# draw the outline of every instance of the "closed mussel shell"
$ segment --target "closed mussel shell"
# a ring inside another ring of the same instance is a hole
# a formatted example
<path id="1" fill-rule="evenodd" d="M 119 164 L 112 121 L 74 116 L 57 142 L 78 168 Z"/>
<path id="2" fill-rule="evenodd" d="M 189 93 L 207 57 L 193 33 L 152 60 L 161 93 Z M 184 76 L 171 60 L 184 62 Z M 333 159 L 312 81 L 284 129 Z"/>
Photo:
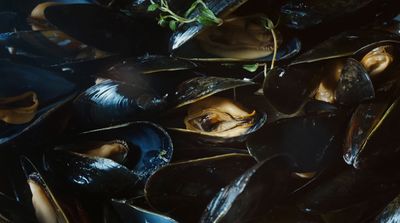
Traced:
<path id="1" fill-rule="evenodd" d="M 121 54 L 125 55 L 140 56 L 146 53 L 166 53 L 168 45 L 167 32 L 157 25 L 155 21 L 150 18 L 144 17 L 139 15 L 130 17 L 110 9 L 92 4 L 68 4 L 66 5 L 53 5 L 46 8 L 45 13 L 45 17 L 49 22 L 60 30 L 80 41 L 86 44 L 108 52 Z M 154 41 L 154 36 L 157 36 L 159 41 Z"/>
<path id="2" fill-rule="evenodd" d="M 178 85 L 187 80 L 196 77 L 197 75 L 190 70 L 196 67 L 196 65 L 190 62 L 170 57 L 153 55 L 149 55 L 143 57 L 126 59 L 114 65 L 106 71 L 101 72 L 95 75 L 97 76 L 121 82 L 128 84 L 134 84 L 146 89 L 152 89 L 161 95 L 166 97 L 173 94 Z"/>
<path id="3" fill-rule="evenodd" d="M 152 119 L 159 112 L 165 108 L 166 102 L 164 97 L 151 88 L 145 88 L 138 84 L 127 84 L 120 82 L 110 80 L 106 80 L 89 88 L 74 100 L 74 109 L 76 117 L 75 121 L 80 128 L 88 129 L 92 129 L 101 127 L 105 127 L 126 122 L 140 120 L 144 118 Z"/>
<path id="4" fill-rule="evenodd" d="M 299 191 L 299 197 L 296 202 L 298 207 L 305 212 L 318 213 L 326 213 L 330 211 L 345 209 L 364 202 L 370 202 L 379 197 L 390 195 L 397 192 L 399 188 L 399 177 L 396 173 L 391 171 L 369 170 L 358 170 L 347 166 L 346 168 L 339 171 L 319 177 L 312 183 L 305 187 L 303 191 Z"/>
<path id="5" fill-rule="evenodd" d="M 237 177 L 257 163 L 251 156 L 242 154 L 226 154 L 217 156 L 171 164 L 159 170 L 148 180 L 145 190 L 146 198 L 151 206 L 164 213 L 167 213 L 176 219 L 183 222 L 195 222 L 199 220 L 202 213 L 215 194 L 222 188 L 226 186 Z"/>
<path id="6" fill-rule="evenodd" d="M 381 103 L 361 105 L 355 113 L 349 125 L 348 137 L 346 144 L 344 157 L 347 162 L 357 168 L 367 168 L 373 166 L 387 166 L 394 165 L 393 161 L 395 161 L 398 153 L 399 140 L 395 133 L 400 125 L 398 118 L 400 111 L 400 100 L 398 97 L 394 102 L 387 104 Z"/>
<path id="7" fill-rule="evenodd" d="M 251 155 L 255 157 L 259 162 L 277 154 L 285 154 L 293 158 L 297 164 L 297 172 L 317 172 L 325 168 L 328 164 L 337 158 L 340 153 L 341 141 L 346 124 L 347 119 L 345 115 L 338 112 L 339 113 L 326 113 L 302 116 L 290 118 L 282 119 L 266 125 L 254 134 L 250 136 L 247 142 L 247 147 Z"/>
<path id="8" fill-rule="evenodd" d="M 290 173 L 293 164 L 291 160 L 284 156 L 276 156 L 270 159 L 265 160 L 252 167 L 226 187 L 222 188 L 220 191 L 208 205 L 201 218 L 200 222 L 259 222 L 274 205 L 281 199 L 285 198 L 291 190 L 290 181 Z"/>
<path id="9" fill-rule="evenodd" d="M 276 67 L 269 71 L 264 83 L 263 90 L 265 98 L 279 111 L 286 114 L 292 114 L 297 112 L 315 92 L 322 78 L 322 74 L 326 69 L 322 66 L 317 66 L 314 64 L 300 64 L 286 67 Z"/>
<path id="10" fill-rule="evenodd" d="M 137 122 L 86 132 L 79 135 L 72 141 L 65 145 L 45 153 L 45 161 L 47 169 L 64 182 L 82 191 L 106 197 L 121 197 L 128 198 L 137 192 L 137 190 L 143 187 L 148 177 L 152 175 L 156 170 L 169 163 L 172 156 L 173 149 L 171 140 L 167 133 L 157 125 L 147 122 Z"/>

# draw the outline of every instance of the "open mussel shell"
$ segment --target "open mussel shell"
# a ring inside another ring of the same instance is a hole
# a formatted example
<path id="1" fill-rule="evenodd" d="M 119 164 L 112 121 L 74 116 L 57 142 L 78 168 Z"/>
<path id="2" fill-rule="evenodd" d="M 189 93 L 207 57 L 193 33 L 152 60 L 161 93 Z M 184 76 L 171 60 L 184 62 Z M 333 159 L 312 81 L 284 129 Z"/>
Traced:
<path id="1" fill-rule="evenodd" d="M 61 75 L 37 68 L 24 65 L 16 64 L 4 61 L 0 61 L 0 71 L 3 77 L 0 85 L 1 111 L 2 121 L 0 121 L 0 147 L 5 148 L 18 147 L 22 144 L 28 144 L 32 147 L 42 143 L 41 139 L 51 136 L 61 131 L 65 128 L 65 121 L 69 115 L 61 115 L 64 107 L 75 95 L 78 87 L 73 83 L 67 80 Z M 24 95 L 32 95 L 34 104 L 30 106 L 25 100 L 17 101 L 10 104 L 5 102 L 11 99 L 24 99 Z M 56 118 L 59 126 L 50 123 Z M 29 113 L 29 119 L 25 119 Z M 33 105 L 37 105 L 34 110 Z M 43 85 L 44 82 L 49 84 Z M 29 110 L 26 106 L 29 105 Z M 24 121 L 20 122 L 22 118 Z"/>
<path id="2" fill-rule="evenodd" d="M 175 32 L 173 34 L 170 39 L 170 49 L 175 50 L 197 35 L 199 33 L 204 30 L 205 26 L 199 23 L 194 23 L 192 24 L 188 24 L 181 27 Z M 204 2 L 207 6 L 207 8 L 211 10 L 217 18 L 224 18 L 246 2 L 248 0 L 226 0 L 222 1 L 216 0 L 205 0 Z M 198 8 L 188 15 L 188 18 L 194 18 L 200 15 L 200 11 Z"/>
<path id="3" fill-rule="evenodd" d="M 284 156 L 277 156 L 263 161 L 252 167 L 226 187 L 222 188 L 220 191 L 208 205 L 201 218 L 200 222 L 259 222 L 272 207 L 281 199 L 285 198 L 290 192 L 290 175 L 293 161 Z"/>
<path id="4" fill-rule="evenodd" d="M 89 88 L 74 100 L 74 109 L 76 117 L 76 121 L 78 126 L 86 129 L 104 127 L 142 119 L 146 117 L 148 118 L 152 118 L 165 109 L 166 101 L 164 97 L 151 88 L 146 88 L 136 84 L 127 84 L 120 82 L 110 80 L 106 80 Z"/>
<path id="5" fill-rule="evenodd" d="M 176 219 L 182 222 L 195 222 L 199 220 L 202 213 L 215 194 L 222 188 L 252 167 L 256 162 L 251 156 L 242 154 L 226 154 L 217 156 L 171 164 L 159 170 L 153 175 L 149 179 L 146 185 L 145 192 L 146 198 L 150 205 L 159 211 L 167 213 Z"/>
<path id="6" fill-rule="evenodd" d="M 148 222 L 155 223 L 176 223 L 178 222 L 169 217 L 165 216 L 137 207 L 118 201 L 112 199 L 111 203 L 113 208 L 118 214 L 122 220 L 121 221 L 121 222 L 126 223 L 133 223 L 131 222 L 140 223 L 150 223 Z"/>
<path id="7" fill-rule="evenodd" d="M 372 102 L 360 105 L 355 112 L 349 124 L 344 149 L 345 149 L 344 158 L 347 163 L 352 165 L 357 168 L 365 168 L 378 165 L 379 166 L 387 166 L 395 160 L 398 155 L 399 140 L 395 133 L 400 125 L 397 117 L 400 115 L 400 99 L 398 98 L 391 103 L 383 101 Z"/>
<path id="8" fill-rule="evenodd" d="M 30 190 L 30 194 L 33 207 L 35 211 L 36 217 L 39 222 L 72 222 L 77 220 L 83 222 L 86 220 L 84 214 L 77 203 L 73 204 L 69 203 L 70 199 L 65 199 L 65 197 L 60 194 L 58 190 L 56 191 L 54 184 L 50 184 L 49 179 L 45 177 L 27 157 L 21 157 L 21 164 L 27 180 L 28 185 Z"/>
<path id="9" fill-rule="evenodd" d="M 399 62 L 396 58 L 399 51 L 399 39 L 392 34 L 374 30 L 361 30 L 357 31 L 343 33 L 329 39 L 313 49 L 301 55 L 289 65 L 285 67 L 277 67 L 271 70 L 265 81 L 264 90 L 265 96 L 270 103 L 279 111 L 286 114 L 292 114 L 298 112 L 303 105 L 311 97 L 331 103 L 335 103 L 347 106 L 353 106 L 363 101 L 371 99 L 375 97 L 375 91 L 394 79 Z M 286 100 L 276 100 L 284 95 Z"/>
<path id="10" fill-rule="evenodd" d="M 181 47 L 173 52 L 173 56 L 187 60 L 203 62 L 218 62 L 257 63 L 269 62 L 273 60 L 274 44 L 272 34 L 261 24 L 262 18 L 259 16 L 248 16 L 244 17 L 237 17 L 226 19 L 221 26 L 212 27 L 206 30 L 190 41 L 189 41 Z M 291 58 L 297 55 L 301 49 L 301 43 L 299 39 L 286 36 L 283 37 L 277 30 L 277 52 L 275 60 L 279 61 Z"/>
<path id="11" fill-rule="evenodd" d="M 241 103 L 240 99 L 235 97 L 235 92 L 239 95 L 245 95 L 256 90 L 257 86 L 254 82 L 230 78 L 207 76 L 209 77 L 197 77 L 188 80 L 179 85 L 175 93 L 171 98 L 170 103 L 175 106 L 170 115 L 163 119 L 164 124 L 177 138 L 186 136 L 198 143 L 205 144 L 233 144 L 243 142 L 249 134 L 253 133 L 265 123 L 267 118 L 265 113 L 257 111 Z"/>
<path id="12" fill-rule="evenodd" d="M 168 134 L 160 127 L 154 124 L 147 122 L 137 122 L 86 132 L 79 135 L 71 142 L 54 150 L 48 151 L 45 155 L 46 168 L 61 180 L 83 191 L 107 197 L 123 197 L 128 198 L 137 192 L 137 189 L 142 188 L 148 177 L 171 160 L 173 149 L 171 140 Z M 107 144 L 117 144 L 125 150 L 118 150 L 116 156 L 110 156 L 115 153 L 108 153 L 106 149 L 111 148 L 103 146 Z M 94 143 L 100 146 L 92 148 Z"/>
<path id="13" fill-rule="evenodd" d="M 63 32 L 88 45 L 107 52 L 136 56 L 144 55 L 146 53 L 166 53 L 168 45 L 167 33 L 150 18 L 137 15 L 137 16 L 130 17 L 103 7 L 91 4 L 67 4 L 65 5 L 53 5 L 46 8 L 44 13 L 47 20 L 53 25 Z M 158 36 L 158 41 L 154 41 L 154 36 Z"/>
<path id="14" fill-rule="evenodd" d="M 247 141 L 247 147 L 251 155 L 259 161 L 267 159 L 277 154 L 285 154 L 293 158 L 298 166 L 297 172 L 317 172 L 327 166 L 331 162 L 336 159 L 340 153 L 342 133 L 346 126 L 347 117 L 339 112 L 337 113 L 326 113 L 302 116 L 290 118 L 282 119 L 266 125 L 258 131 L 250 136 Z"/>
<path id="15" fill-rule="evenodd" d="M 361 51 L 368 49 L 371 50 L 376 47 L 384 45 L 399 44 L 399 37 L 393 34 L 387 32 L 376 30 L 368 30 L 364 29 L 354 31 L 344 32 L 332 37 L 325 41 L 321 43 L 312 49 L 302 54 L 295 59 L 291 64 L 310 63 L 325 60 L 337 58 L 347 57 L 354 56 Z"/>
<path id="16" fill-rule="evenodd" d="M 188 80 L 184 82 L 178 86 L 174 95 L 170 99 L 175 108 L 180 108 L 186 105 L 191 104 L 200 100 L 224 91 L 250 86 L 255 87 L 256 83 L 249 81 L 237 79 L 209 76 L 207 77 L 196 77 Z"/>

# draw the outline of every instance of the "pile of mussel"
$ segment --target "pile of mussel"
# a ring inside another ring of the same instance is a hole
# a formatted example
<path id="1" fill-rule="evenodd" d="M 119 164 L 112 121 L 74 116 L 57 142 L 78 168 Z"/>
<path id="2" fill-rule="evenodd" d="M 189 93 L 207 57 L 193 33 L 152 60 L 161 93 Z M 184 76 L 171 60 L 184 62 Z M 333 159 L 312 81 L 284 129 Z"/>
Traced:
<path id="1" fill-rule="evenodd" d="M 0 223 L 14 222 L 65 223 L 69 222 L 138 223 L 359 223 L 400 223 L 400 24 L 400 5 L 398 0 L 284 0 L 56 0 L 52 2 L 37 0 L 1 0 L 0 9 Z M 167 6 L 173 16 L 180 15 L 193 22 L 165 24 L 159 6 Z M 218 19 L 218 24 L 203 24 L 200 19 L 204 12 Z M 194 1 L 203 8 L 193 8 Z"/>

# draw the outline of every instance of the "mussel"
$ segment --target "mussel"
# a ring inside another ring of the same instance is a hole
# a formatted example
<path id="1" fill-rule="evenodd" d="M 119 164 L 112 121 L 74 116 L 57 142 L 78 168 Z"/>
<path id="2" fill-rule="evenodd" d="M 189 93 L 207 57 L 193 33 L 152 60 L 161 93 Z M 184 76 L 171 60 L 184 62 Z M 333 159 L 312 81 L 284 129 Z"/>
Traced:
<path id="1" fill-rule="evenodd" d="M 236 62 L 251 61 L 268 62 L 273 60 L 273 54 L 275 47 L 277 51 L 276 60 L 282 60 L 290 58 L 298 54 L 301 48 L 301 44 L 299 40 L 295 38 L 283 38 L 279 31 L 276 31 L 276 46 L 274 38 L 270 30 L 264 27 L 262 16 L 256 16 L 236 17 L 226 19 L 222 25 L 209 28 L 175 51 L 173 55 L 180 58 L 188 59 L 193 61 L 212 62 Z"/>
<path id="2" fill-rule="evenodd" d="M 151 206 L 164 213 L 168 213 L 176 219 L 183 222 L 195 222 L 199 220 L 203 211 L 216 193 L 222 188 L 256 164 L 255 160 L 250 155 L 236 154 L 227 154 L 224 155 L 176 163 L 167 166 L 157 171 L 154 175 L 150 177 L 146 185 L 145 190 L 146 198 Z"/>
<path id="3" fill-rule="evenodd" d="M 160 27 L 150 18 L 141 15 L 137 15 L 130 17 L 122 13 L 116 12 L 107 8 L 92 4 L 65 4 L 63 5 L 54 5 L 47 7 L 44 13 L 47 20 L 61 31 L 88 45 L 107 52 L 133 56 L 141 56 L 147 53 L 166 53 L 168 45 L 168 33 Z M 155 36 L 159 37 L 159 41 L 153 41 Z"/>
<path id="4" fill-rule="evenodd" d="M 395 159 L 398 153 L 398 145 L 399 141 L 393 132 L 400 126 L 396 118 L 400 110 L 399 107 L 400 100 L 398 98 L 393 101 L 389 99 L 371 102 L 359 105 L 353 115 L 348 127 L 346 140 L 344 146 L 344 153 L 343 157 L 346 162 L 356 168 L 368 168 L 372 166 L 390 166 L 390 160 Z"/>
<path id="5" fill-rule="evenodd" d="M 136 193 L 143 187 L 148 177 L 152 175 L 156 170 L 169 163 L 172 155 L 173 149 L 171 140 L 169 136 L 163 129 L 156 125 L 148 122 L 137 122 L 90 131 L 78 135 L 76 141 L 65 144 L 45 153 L 45 158 L 46 168 L 61 180 L 71 186 L 87 193 L 95 194 L 104 197 L 109 197 L 128 198 Z"/>
<path id="6" fill-rule="evenodd" d="M 79 201 L 74 197 L 68 197 L 69 192 L 61 192 L 61 190 L 55 190 L 54 184 L 50 185 L 49 181 L 44 176 L 28 158 L 22 156 L 21 161 L 22 167 L 24 171 L 30 191 L 31 200 L 37 220 L 42 223 L 55 222 L 71 222 L 75 221 L 84 222 L 88 221 L 88 217 L 81 207 Z"/>
<path id="7" fill-rule="evenodd" d="M 220 191 L 208 205 L 201 218 L 200 222 L 259 222 L 266 214 L 278 201 L 288 195 L 291 189 L 290 180 L 290 173 L 293 162 L 285 156 L 277 156 L 261 162 L 249 169 L 243 174 L 227 186 L 221 189 Z"/>
<path id="8" fill-rule="evenodd" d="M 307 172 L 318 172 L 324 169 L 337 158 L 340 153 L 342 134 L 346 126 L 347 119 L 345 115 L 338 112 L 336 113 L 324 113 L 315 115 L 308 115 L 278 120 L 272 123 L 266 125 L 254 134 L 250 136 L 247 142 L 247 147 L 251 154 L 259 161 L 265 160 L 278 154 L 285 154 L 293 158 L 297 165 L 296 167 L 297 171 L 302 173 Z"/>
<path id="9" fill-rule="evenodd" d="M 396 74 L 396 70 L 399 65 L 397 58 L 399 51 L 399 45 L 398 38 L 391 34 L 375 30 L 360 30 L 358 31 L 342 33 L 322 43 L 313 49 L 301 55 L 292 62 L 289 66 L 282 68 L 277 67 L 270 72 L 264 86 L 264 92 L 267 99 L 281 112 L 291 114 L 297 112 L 306 102 L 310 97 L 332 103 L 336 103 L 348 106 L 353 106 L 363 101 L 371 99 L 375 97 L 375 91 L 391 83 L 395 78 Z M 278 101 L 276 95 L 288 95 L 286 100 L 282 100 Z M 292 98 L 291 95 L 297 95 Z"/>
<path id="10" fill-rule="evenodd" d="M 205 26 L 202 24 L 196 22 L 196 23 L 184 25 L 179 28 L 176 32 L 174 32 L 170 39 L 170 50 L 176 50 L 199 33 L 204 30 Z M 247 0 L 226 0 L 222 1 L 212 0 L 203 1 L 207 7 L 212 11 L 214 15 L 220 18 L 224 18 L 230 14 L 243 4 L 247 2 Z M 191 12 L 188 16 L 188 18 L 194 18 L 200 15 L 200 8 Z"/>
<path id="11" fill-rule="evenodd" d="M 266 114 L 252 110 L 246 108 L 239 103 L 227 97 L 213 96 L 218 93 L 222 94 L 232 89 L 248 87 L 255 84 L 251 82 L 228 78 L 210 77 L 197 77 L 189 80 L 181 84 L 178 88 L 174 96 L 175 108 L 185 112 L 187 114 L 177 113 L 174 114 L 177 123 L 173 123 L 169 129 L 173 130 L 184 135 L 191 135 L 200 141 L 205 142 L 218 144 L 219 143 L 231 143 L 243 141 L 248 135 L 261 127 L 266 121 Z"/>
<path id="12" fill-rule="evenodd" d="M 42 138 L 62 131 L 65 127 L 65 122 L 70 115 L 63 114 L 63 108 L 75 95 L 78 88 L 75 83 L 68 81 L 64 76 L 34 67 L 17 64 L 5 61 L 0 61 L 0 71 L 2 74 L 2 80 L 0 84 L 0 140 L 1 148 L 17 147 L 17 146 L 25 143 L 29 144 L 33 147 L 39 143 L 40 145 Z M 57 118 L 58 126 L 50 122 Z M 43 86 L 43 82 L 49 83 Z"/>
<path id="13" fill-rule="evenodd" d="M 145 117 L 151 117 L 166 109 L 166 98 L 154 90 L 134 83 L 130 84 L 110 80 L 106 80 L 89 88 L 74 100 L 75 121 L 79 127 L 77 128 L 91 129 L 105 127 L 132 121 L 140 120 Z"/>

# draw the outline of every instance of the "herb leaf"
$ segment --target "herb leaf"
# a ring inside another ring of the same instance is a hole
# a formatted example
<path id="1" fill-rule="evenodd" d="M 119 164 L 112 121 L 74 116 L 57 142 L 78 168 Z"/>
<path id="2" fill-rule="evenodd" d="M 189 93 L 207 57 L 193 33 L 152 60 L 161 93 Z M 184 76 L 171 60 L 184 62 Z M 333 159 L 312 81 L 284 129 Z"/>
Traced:
<path id="1" fill-rule="evenodd" d="M 158 10 L 160 6 L 158 4 L 154 3 L 150 5 L 149 5 L 147 9 L 147 11 L 152 12 L 157 10 L 157 8 Z"/>

